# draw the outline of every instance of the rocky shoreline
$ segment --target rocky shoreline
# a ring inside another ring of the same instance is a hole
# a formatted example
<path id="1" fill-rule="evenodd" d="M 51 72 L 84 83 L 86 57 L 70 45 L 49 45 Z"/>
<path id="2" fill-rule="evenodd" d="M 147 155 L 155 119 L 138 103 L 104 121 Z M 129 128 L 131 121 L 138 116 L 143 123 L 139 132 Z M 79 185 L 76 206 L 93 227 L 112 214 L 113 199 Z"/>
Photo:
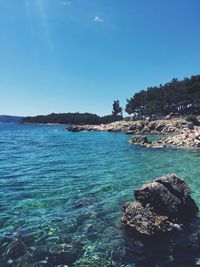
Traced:
<path id="1" fill-rule="evenodd" d="M 150 141 L 147 136 L 143 135 L 134 135 L 129 141 L 130 144 L 133 144 L 150 148 L 159 148 L 172 147 L 187 148 L 192 149 L 190 148 L 196 149 L 200 148 L 200 129 L 199 127 L 195 127 L 192 129 L 184 128 L 178 132 L 174 133 L 175 134 L 164 135 L 157 140 L 153 142 Z"/>
<path id="2" fill-rule="evenodd" d="M 184 127 L 189 127 L 190 123 L 189 123 L 183 119 L 173 119 L 167 120 L 166 118 L 166 120 L 144 121 L 145 120 L 133 121 L 127 121 L 123 120 L 121 121 L 117 121 L 109 124 L 91 125 L 69 125 L 68 130 L 72 132 L 89 131 L 97 131 L 102 132 L 100 131 L 111 132 L 120 132 L 128 134 L 132 134 L 163 133 L 171 133 L 176 132 L 183 128 Z"/>
<path id="3" fill-rule="evenodd" d="M 119 121 L 108 124 L 94 125 L 71 125 L 66 129 L 72 132 L 90 131 L 101 132 L 119 132 L 131 135 L 134 135 L 129 141 L 130 144 L 145 146 L 149 148 L 163 148 L 168 147 L 191 148 L 200 148 L 200 127 L 194 126 L 193 123 L 187 121 L 183 118 L 178 118 L 178 119 L 147 121 Z M 149 141 L 147 135 L 154 134 L 161 135 L 161 137 L 157 140 L 153 142 Z"/>

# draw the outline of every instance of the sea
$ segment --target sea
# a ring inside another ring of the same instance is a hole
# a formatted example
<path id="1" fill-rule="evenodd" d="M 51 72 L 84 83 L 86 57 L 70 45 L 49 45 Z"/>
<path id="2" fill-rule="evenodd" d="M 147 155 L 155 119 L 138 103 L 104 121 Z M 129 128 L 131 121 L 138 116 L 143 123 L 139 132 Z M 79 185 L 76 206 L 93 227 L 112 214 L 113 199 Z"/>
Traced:
<path id="1" fill-rule="evenodd" d="M 0 267 L 24 267 L 52 266 L 65 267 L 162 267 L 166 266 L 181 267 L 200 266 L 200 257 L 198 252 L 192 252 L 187 248 L 183 251 L 170 240 L 143 241 L 126 230 L 120 222 L 123 203 L 134 200 L 133 190 L 139 187 L 144 183 L 157 177 L 169 173 L 174 173 L 186 180 L 192 190 L 192 196 L 200 207 L 200 151 L 167 148 L 163 149 L 150 149 L 133 145 L 128 143 L 130 136 L 120 133 L 100 132 L 82 132 L 76 133 L 68 132 L 65 125 L 36 125 L 0 124 Z"/>

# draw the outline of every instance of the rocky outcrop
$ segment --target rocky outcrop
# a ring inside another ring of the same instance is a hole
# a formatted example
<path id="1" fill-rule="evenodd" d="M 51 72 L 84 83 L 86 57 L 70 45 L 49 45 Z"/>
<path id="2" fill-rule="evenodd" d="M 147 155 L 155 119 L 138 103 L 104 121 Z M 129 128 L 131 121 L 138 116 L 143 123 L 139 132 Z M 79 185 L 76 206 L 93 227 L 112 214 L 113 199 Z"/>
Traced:
<path id="1" fill-rule="evenodd" d="M 134 193 L 136 201 L 127 203 L 123 206 L 122 223 L 134 231 L 144 235 L 151 236 L 162 233 L 171 232 L 174 230 L 180 230 L 182 226 L 187 222 L 194 218 L 198 211 L 198 208 L 193 200 L 190 195 L 191 191 L 186 182 L 182 180 L 174 174 L 168 174 L 168 175 L 158 178 L 144 185 L 140 188 L 135 190 Z"/>
<path id="2" fill-rule="evenodd" d="M 133 136 L 129 141 L 130 144 L 134 144 L 142 146 L 145 146 L 149 148 L 159 148 L 170 147 L 191 148 L 200 148 L 200 127 L 195 127 L 192 128 L 194 129 L 184 128 L 181 130 L 171 133 L 167 135 L 163 135 L 157 140 L 152 142 L 148 140 L 147 136 L 139 135 L 133 135 Z"/>
<path id="3" fill-rule="evenodd" d="M 69 125 L 67 129 L 69 131 L 74 132 L 78 132 L 83 131 L 83 128 L 79 125 Z"/>
<path id="4" fill-rule="evenodd" d="M 174 132 L 178 131 L 183 128 L 183 126 L 189 124 L 183 119 L 170 119 L 172 120 L 168 120 L 142 121 L 124 121 L 126 120 L 114 122 L 109 124 L 91 125 L 72 125 L 68 126 L 67 130 L 74 132 L 85 131 L 99 131 L 118 132 L 123 132 L 129 134 L 136 134 L 157 133 L 163 133 L 161 132 L 167 133 Z"/>
<path id="5" fill-rule="evenodd" d="M 199 148 L 200 146 L 200 128 L 198 127 L 194 127 L 191 129 L 187 128 L 181 129 L 183 130 L 179 133 L 174 135 L 171 135 L 167 137 L 162 139 L 162 143 L 168 146 L 173 146 L 189 148 Z"/>
<path id="6" fill-rule="evenodd" d="M 146 137 L 148 136 L 138 135 L 134 135 L 129 141 L 130 144 L 136 144 L 134 145 L 144 146 L 150 148 L 164 148 L 165 146 L 165 145 L 161 143 L 163 142 L 156 141 L 152 142 Z"/>
<path id="7" fill-rule="evenodd" d="M 200 148 L 200 127 L 194 126 L 191 127 L 190 123 L 189 123 L 184 120 L 159 120 L 157 121 L 149 121 L 119 121 L 108 124 L 92 125 L 69 125 L 67 129 L 72 132 L 91 131 L 121 132 L 126 134 L 135 135 L 130 139 L 129 143 L 145 146 L 151 148 L 163 148 L 167 146 L 183 147 L 188 148 Z M 151 133 L 158 134 L 162 136 L 158 141 L 151 142 L 144 136 Z"/>
<path id="8" fill-rule="evenodd" d="M 129 143 L 134 144 L 145 146 L 149 145 L 150 143 L 151 145 L 151 141 L 148 140 L 147 136 L 139 135 L 134 135 L 129 141 Z"/>
<path id="9" fill-rule="evenodd" d="M 143 206 L 140 202 L 134 201 L 136 202 L 130 202 L 125 204 L 123 208 L 122 224 L 123 223 L 124 224 L 135 231 L 141 233 L 139 234 L 143 234 L 151 236 L 160 231 L 165 232 L 171 231 L 173 228 L 173 224 L 169 221 L 167 216 L 158 215 L 156 214 L 154 209 L 149 205 Z"/>

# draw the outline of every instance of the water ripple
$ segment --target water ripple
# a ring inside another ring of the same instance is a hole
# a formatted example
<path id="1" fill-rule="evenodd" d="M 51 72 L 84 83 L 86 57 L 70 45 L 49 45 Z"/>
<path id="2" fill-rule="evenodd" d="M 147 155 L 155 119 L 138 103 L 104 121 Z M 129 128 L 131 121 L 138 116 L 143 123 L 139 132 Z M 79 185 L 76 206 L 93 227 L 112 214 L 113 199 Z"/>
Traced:
<path id="1" fill-rule="evenodd" d="M 195 152 L 175 150 L 151 150 L 132 146 L 128 144 L 128 136 L 120 134 L 108 133 L 79 133 L 75 134 L 64 131 L 64 126 L 0 125 L 0 215 L 0 266 L 59 266 L 94 267 L 117 266 L 121 267 L 136 266 L 145 266 L 138 264 L 141 260 L 138 249 L 125 235 L 120 222 L 121 208 L 124 202 L 133 199 L 133 189 L 144 182 L 169 172 L 174 172 L 188 181 L 192 189 L 195 200 L 200 204 L 199 188 L 200 184 L 199 175 L 199 152 Z M 147 260 L 149 254 L 145 251 Z"/>

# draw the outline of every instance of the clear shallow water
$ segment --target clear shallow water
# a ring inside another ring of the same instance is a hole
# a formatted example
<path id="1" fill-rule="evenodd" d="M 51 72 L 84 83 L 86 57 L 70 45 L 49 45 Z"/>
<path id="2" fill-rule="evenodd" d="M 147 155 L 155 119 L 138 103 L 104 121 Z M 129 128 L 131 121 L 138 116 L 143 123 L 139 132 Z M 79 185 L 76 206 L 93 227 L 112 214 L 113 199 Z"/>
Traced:
<path id="1" fill-rule="evenodd" d="M 120 221 L 121 210 L 123 203 L 133 199 L 133 189 L 139 186 L 146 181 L 173 171 L 188 182 L 192 189 L 194 198 L 200 207 L 200 168 L 199 164 L 200 152 L 168 149 L 160 150 L 154 150 L 138 147 L 128 144 L 129 136 L 113 133 L 98 133 L 90 132 L 72 133 L 65 131 L 63 126 L 6 125 L 1 123 L 0 128 L 0 266 L 89 266 L 93 267 L 118 266 L 147 266 L 152 256 L 145 252 L 142 256 L 130 237 L 124 231 Z M 164 259 L 157 266 L 167 266 Z M 186 266 L 177 264 L 172 266 Z M 193 260 L 198 263 L 198 258 Z"/>

